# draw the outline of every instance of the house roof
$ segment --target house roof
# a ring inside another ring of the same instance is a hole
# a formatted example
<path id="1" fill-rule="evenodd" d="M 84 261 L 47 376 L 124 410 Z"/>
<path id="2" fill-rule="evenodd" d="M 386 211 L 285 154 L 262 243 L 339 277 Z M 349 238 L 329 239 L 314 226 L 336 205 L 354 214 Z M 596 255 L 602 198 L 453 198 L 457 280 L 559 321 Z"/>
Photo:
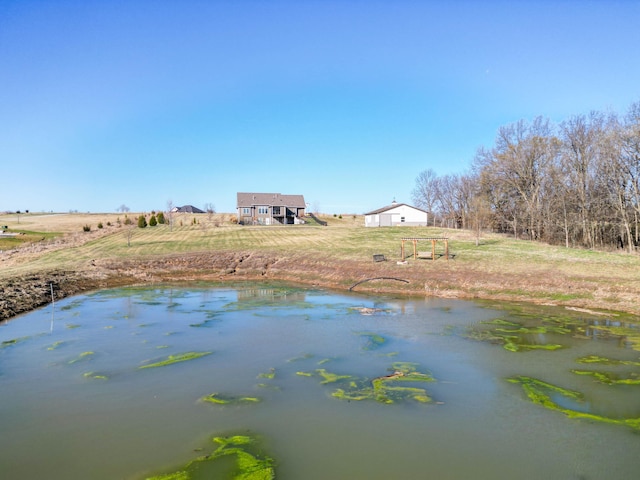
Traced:
<path id="1" fill-rule="evenodd" d="M 416 210 L 423 212 L 428 213 L 427 211 L 413 206 L 405 203 L 401 203 L 393 202 L 392 204 L 364 214 L 365 215 L 371 215 L 383 213 L 401 206 L 405 206 L 410 208 Z"/>
<path id="2" fill-rule="evenodd" d="M 260 205 L 277 206 L 303 208 L 307 207 L 306 206 L 303 195 L 283 195 L 279 193 L 255 193 L 237 192 L 237 208 Z"/>
<path id="3" fill-rule="evenodd" d="M 176 210 L 177 212 L 188 213 L 204 213 L 204 211 L 195 207 L 191 205 L 186 205 L 181 207 L 177 207 Z"/>

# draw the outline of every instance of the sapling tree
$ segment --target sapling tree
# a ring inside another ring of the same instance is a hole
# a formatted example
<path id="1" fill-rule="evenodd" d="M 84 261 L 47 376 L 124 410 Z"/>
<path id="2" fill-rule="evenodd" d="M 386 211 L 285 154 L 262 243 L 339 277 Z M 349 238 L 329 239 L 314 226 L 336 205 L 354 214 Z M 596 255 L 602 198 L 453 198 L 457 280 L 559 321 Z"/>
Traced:
<path id="1" fill-rule="evenodd" d="M 171 199 L 170 198 L 167 202 L 167 218 L 170 230 L 171 231 L 172 231 L 173 223 L 173 207 L 174 209 L 173 203 Z"/>

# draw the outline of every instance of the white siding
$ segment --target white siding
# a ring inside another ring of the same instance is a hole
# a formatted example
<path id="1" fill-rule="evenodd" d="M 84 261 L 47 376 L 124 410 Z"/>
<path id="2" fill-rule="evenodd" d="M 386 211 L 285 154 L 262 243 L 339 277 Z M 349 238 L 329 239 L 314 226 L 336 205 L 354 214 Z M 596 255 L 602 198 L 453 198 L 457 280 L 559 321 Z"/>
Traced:
<path id="1" fill-rule="evenodd" d="M 380 226 L 389 226 L 389 218 L 391 226 L 427 226 L 428 220 L 428 213 L 407 205 L 398 205 L 387 210 L 379 214 L 365 215 L 365 226 L 369 227 Z M 383 216 L 386 221 L 382 221 Z"/>

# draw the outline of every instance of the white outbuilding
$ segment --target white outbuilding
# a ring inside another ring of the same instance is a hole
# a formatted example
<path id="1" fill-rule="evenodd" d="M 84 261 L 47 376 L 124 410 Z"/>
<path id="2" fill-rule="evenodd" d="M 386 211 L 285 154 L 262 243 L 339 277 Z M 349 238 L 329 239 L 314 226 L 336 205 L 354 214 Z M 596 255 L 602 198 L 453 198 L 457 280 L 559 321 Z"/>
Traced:
<path id="1" fill-rule="evenodd" d="M 367 213 L 365 213 L 365 227 L 398 226 L 428 226 L 428 212 L 404 203 L 398 203 L 394 200 L 392 204 Z"/>

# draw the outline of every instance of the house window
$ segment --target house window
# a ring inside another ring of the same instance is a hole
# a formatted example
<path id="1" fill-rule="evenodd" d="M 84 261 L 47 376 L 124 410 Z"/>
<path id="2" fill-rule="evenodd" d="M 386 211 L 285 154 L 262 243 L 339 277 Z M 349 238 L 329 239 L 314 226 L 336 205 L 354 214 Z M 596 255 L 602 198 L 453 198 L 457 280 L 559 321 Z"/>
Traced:
<path id="1" fill-rule="evenodd" d="M 264 206 L 260 206 L 262 207 L 258 207 L 258 214 L 267 214 L 268 212 L 268 207 Z"/>
<path id="2" fill-rule="evenodd" d="M 280 215 L 280 207 L 278 206 L 274 206 L 273 208 L 272 206 L 272 211 L 273 215 Z"/>
<path id="3" fill-rule="evenodd" d="M 242 210 L 243 215 L 249 215 L 250 213 L 250 208 L 248 207 L 243 207 Z"/>
<path id="4" fill-rule="evenodd" d="M 400 221 L 402 222 L 400 223 L 404 223 L 405 221 L 405 217 L 401 217 Z"/>

